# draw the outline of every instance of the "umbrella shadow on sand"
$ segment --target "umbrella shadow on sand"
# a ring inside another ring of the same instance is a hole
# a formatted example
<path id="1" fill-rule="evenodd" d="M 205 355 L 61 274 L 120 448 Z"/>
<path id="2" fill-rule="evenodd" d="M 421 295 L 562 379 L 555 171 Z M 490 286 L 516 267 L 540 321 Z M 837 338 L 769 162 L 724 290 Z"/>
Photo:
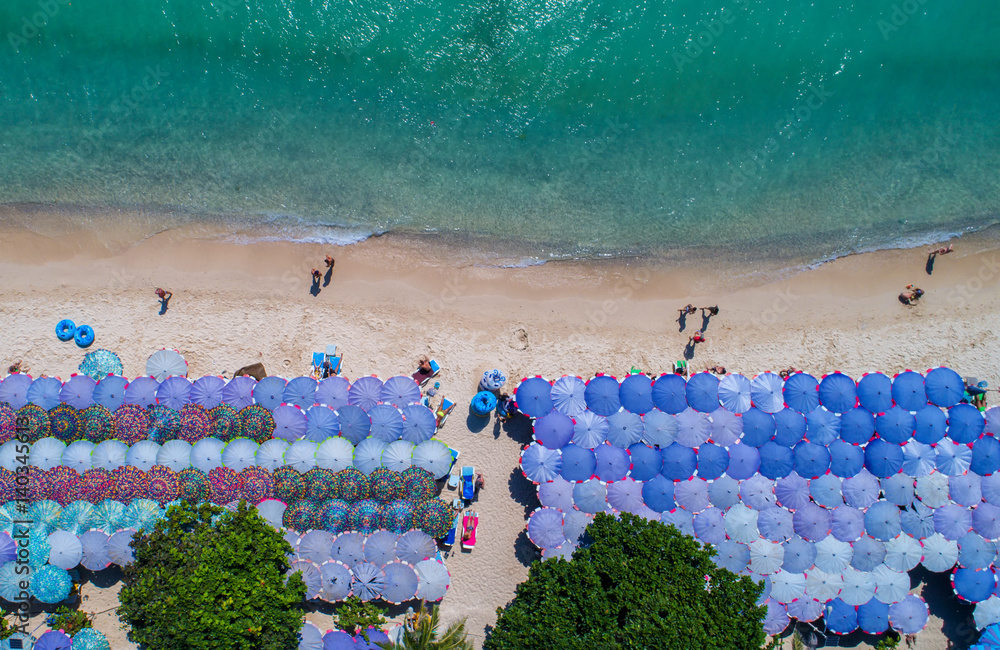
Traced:
<path id="1" fill-rule="evenodd" d="M 538 497 L 536 486 L 525 478 L 521 471 L 519 465 L 511 471 L 508 482 L 511 497 L 515 502 L 524 507 L 524 516 L 526 517 L 537 508 L 542 505 Z"/>
<path id="2" fill-rule="evenodd" d="M 495 439 L 499 439 L 501 430 L 507 434 L 509 438 L 522 445 L 530 444 L 533 439 L 533 428 L 532 421 L 526 417 L 517 416 L 512 419 L 502 423 L 498 418 L 494 425 L 494 435 Z"/>
<path id="3" fill-rule="evenodd" d="M 950 581 L 951 571 L 936 574 L 920 566 L 910 572 L 911 580 L 915 580 L 920 587 L 918 593 L 926 600 L 930 615 L 942 620 L 942 632 L 952 643 L 951 647 L 957 650 L 963 650 L 976 643 L 979 637 L 973 617 L 975 606 L 960 600 L 955 594 Z"/>
<path id="4" fill-rule="evenodd" d="M 522 530 L 516 539 L 514 546 L 516 559 L 524 566 L 529 568 L 534 561 L 541 559 L 541 553 L 529 539 L 526 530 Z"/>

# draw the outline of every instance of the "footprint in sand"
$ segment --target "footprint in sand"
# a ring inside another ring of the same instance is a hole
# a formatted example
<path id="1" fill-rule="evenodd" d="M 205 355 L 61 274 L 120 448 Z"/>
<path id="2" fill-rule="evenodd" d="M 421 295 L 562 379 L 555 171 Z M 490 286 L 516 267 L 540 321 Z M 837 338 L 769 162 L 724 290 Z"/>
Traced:
<path id="1" fill-rule="evenodd" d="M 528 335 L 525 329 L 519 328 L 512 333 L 510 342 L 508 344 L 511 349 L 523 351 L 527 350 L 529 346 Z"/>

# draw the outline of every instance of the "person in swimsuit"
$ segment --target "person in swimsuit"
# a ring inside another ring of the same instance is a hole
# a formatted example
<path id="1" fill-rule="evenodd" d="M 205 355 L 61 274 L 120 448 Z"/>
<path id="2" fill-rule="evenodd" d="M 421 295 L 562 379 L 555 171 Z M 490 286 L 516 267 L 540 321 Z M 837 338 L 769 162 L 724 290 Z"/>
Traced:
<path id="1" fill-rule="evenodd" d="M 713 306 L 711 307 L 704 307 L 700 308 L 702 312 L 702 316 L 706 318 L 706 311 L 708 316 L 716 316 L 719 312 L 719 306 Z"/>
<path id="2" fill-rule="evenodd" d="M 694 343 L 701 343 L 706 341 L 706 340 L 702 332 L 699 330 L 694 333 L 689 339 L 689 342 Z"/>
<path id="3" fill-rule="evenodd" d="M 689 314 L 693 314 L 697 312 L 697 310 L 692 304 L 687 304 L 684 308 L 678 309 L 682 317 Z"/>

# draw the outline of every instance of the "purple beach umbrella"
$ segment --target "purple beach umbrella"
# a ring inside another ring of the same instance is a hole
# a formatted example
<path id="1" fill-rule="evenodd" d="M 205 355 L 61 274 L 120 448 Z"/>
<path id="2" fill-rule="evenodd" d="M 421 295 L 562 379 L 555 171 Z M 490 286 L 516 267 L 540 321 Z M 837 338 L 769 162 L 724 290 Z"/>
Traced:
<path id="1" fill-rule="evenodd" d="M 332 376 L 321 380 L 318 384 L 314 398 L 316 403 L 324 404 L 333 408 L 338 409 L 348 404 L 349 400 L 350 383 L 346 378 L 339 376 Z"/>
<path id="2" fill-rule="evenodd" d="M 237 410 L 241 410 L 244 408 L 253 404 L 253 390 L 257 383 L 254 377 L 244 375 L 244 376 L 235 377 L 226 384 L 222 391 L 222 401 Z"/>
<path id="3" fill-rule="evenodd" d="M 316 378 L 305 376 L 301 376 L 292 379 L 286 384 L 282 393 L 282 401 L 288 404 L 292 404 L 297 406 L 304 410 L 307 409 L 317 402 L 315 398 L 318 385 Z"/>
<path id="4" fill-rule="evenodd" d="M 551 393 L 552 383 L 540 376 L 522 379 L 514 393 L 514 401 L 518 409 L 528 417 L 537 418 L 548 414 L 553 408 Z M 617 381 L 615 381 L 615 399 L 617 399 Z"/>
<path id="5" fill-rule="evenodd" d="M 135 404 L 146 408 L 156 404 L 156 393 L 159 387 L 159 383 L 155 378 L 148 376 L 135 378 L 127 385 L 124 395 L 124 400 L 126 404 Z"/>
<path id="6" fill-rule="evenodd" d="M 520 463 L 522 471 L 527 479 L 535 483 L 544 483 L 558 478 L 562 467 L 562 451 L 549 449 L 533 442 L 522 451 Z"/>
<path id="7" fill-rule="evenodd" d="M 731 374 L 724 377 L 720 380 L 718 394 L 720 402 L 727 411 L 736 414 L 741 414 L 750 408 L 752 404 L 751 391 L 751 380 L 741 374 Z"/>
<path id="8" fill-rule="evenodd" d="M 535 509 L 529 517 L 527 525 L 527 532 L 529 540 L 539 549 L 560 547 L 566 540 L 563 530 L 563 513 L 559 510 L 544 507 Z"/>
<path id="9" fill-rule="evenodd" d="M 81 410 L 86 408 L 94 403 L 93 396 L 97 383 L 94 379 L 86 375 L 78 374 L 74 374 L 62 387 L 59 398 L 61 402 L 65 402 L 74 408 Z M 9 381 L 16 375 L 13 375 L 4 380 L 4 385 Z M 25 377 L 29 377 L 26 375 L 19 375 Z"/>
<path id="10" fill-rule="evenodd" d="M 107 408 L 113 412 L 126 402 L 125 395 L 129 384 L 128 380 L 123 377 L 115 375 L 108 375 L 100 380 L 94 390 L 92 396 L 94 402 Z"/>
<path id="11" fill-rule="evenodd" d="M 178 411 L 186 404 L 190 401 L 190 393 L 192 386 L 191 382 L 187 378 L 178 376 L 170 376 L 163 380 L 158 388 L 156 393 L 157 403 L 171 408 Z"/>
<path id="12" fill-rule="evenodd" d="M 223 401 L 223 392 L 227 382 L 220 376 L 207 375 L 195 380 L 191 387 L 189 397 L 191 402 L 202 406 L 207 409 L 210 409 L 220 405 Z"/>
<path id="13" fill-rule="evenodd" d="M 28 402 L 37 405 L 48 411 L 60 403 L 60 395 L 62 387 L 62 383 L 60 379 L 56 377 L 41 377 L 34 380 L 26 392 L 26 398 Z"/>
<path id="14" fill-rule="evenodd" d="M 586 400 L 585 396 L 586 382 L 580 377 L 566 375 L 556 380 L 552 385 L 550 394 L 555 410 L 572 417 L 586 409 Z"/>

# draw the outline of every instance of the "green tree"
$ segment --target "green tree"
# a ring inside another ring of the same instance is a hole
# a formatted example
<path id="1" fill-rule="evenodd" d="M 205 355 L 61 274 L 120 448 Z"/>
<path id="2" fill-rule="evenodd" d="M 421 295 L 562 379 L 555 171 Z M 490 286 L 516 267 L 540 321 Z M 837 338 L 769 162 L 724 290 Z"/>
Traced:
<path id="1" fill-rule="evenodd" d="M 134 539 L 135 562 L 125 569 L 118 614 L 131 628 L 130 639 L 149 650 L 285 650 L 296 647 L 303 617 L 298 608 L 306 591 L 299 573 L 287 579 L 289 544 L 257 514 L 256 510 L 241 503 L 234 513 L 206 503 L 195 505 L 186 503 L 171 508 L 150 534 Z"/>
<path id="2" fill-rule="evenodd" d="M 384 649 L 389 650 L 473 650 L 473 643 L 467 639 L 467 633 L 465 627 L 465 619 L 449 625 L 443 634 L 439 634 L 440 620 L 438 607 L 434 605 L 428 613 L 422 601 L 414 629 L 405 632 L 401 642 L 396 644 L 381 644 Z"/>
<path id="3" fill-rule="evenodd" d="M 351 596 L 341 605 L 336 615 L 338 628 L 347 632 L 352 635 L 356 635 L 360 631 L 365 640 L 368 640 L 366 631 L 370 626 L 379 629 L 387 622 L 381 609 L 372 602 L 363 602 L 356 596 Z"/>
<path id="4" fill-rule="evenodd" d="M 570 562 L 559 559 L 533 563 L 527 580 L 518 586 L 514 600 L 505 608 L 497 608 L 498 622 L 483 646 L 487 650 L 565 649 L 570 650 L 627 650 L 647 648 L 669 648 L 673 650 L 759 650 L 766 638 L 762 623 L 767 608 L 754 604 L 764 588 L 749 579 L 719 568 L 711 561 L 714 551 L 669 526 L 624 513 L 619 519 L 599 513 L 587 530 L 587 537 Z"/>

